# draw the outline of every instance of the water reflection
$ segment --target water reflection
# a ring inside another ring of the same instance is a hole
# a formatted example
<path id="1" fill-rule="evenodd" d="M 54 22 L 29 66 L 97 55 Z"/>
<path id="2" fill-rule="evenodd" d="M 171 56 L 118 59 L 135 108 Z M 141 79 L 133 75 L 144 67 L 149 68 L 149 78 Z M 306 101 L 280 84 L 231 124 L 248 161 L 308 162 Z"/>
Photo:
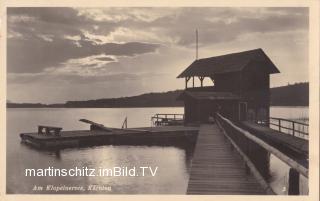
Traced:
<path id="1" fill-rule="evenodd" d="M 7 115 L 7 193 L 56 193 L 54 192 L 35 192 L 31 190 L 35 185 L 44 186 L 48 184 L 55 185 L 82 185 L 86 186 L 93 184 L 112 186 L 112 191 L 79 191 L 70 193 L 104 193 L 127 194 L 185 194 L 188 182 L 190 163 L 192 156 L 193 150 L 185 147 L 164 146 L 116 146 L 108 145 L 93 147 L 86 147 L 75 149 L 66 149 L 52 152 L 35 150 L 20 143 L 19 133 L 26 132 L 34 132 L 38 124 L 57 126 L 61 126 L 65 130 L 84 129 L 88 129 L 87 125 L 78 122 L 78 119 L 83 118 L 89 119 L 112 127 L 120 127 L 123 120 L 124 116 L 128 116 L 128 127 L 137 127 L 150 126 L 150 117 L 156 113 L 183 113 L 183 108 L 131 108 L 119 109 L 115 108 L 111 109 L 106 108 L 102 109 L 87 109 L 83 108 L 77 109 L 50 109 L 8 109 Z M 156 177 L 140 177 L 134 178 L 120 177 L 24 177 L 25 168 L 45 168 L 49 167 L 62 168 L 69 168 L 77 166 L 97 167 L 112 166 L 116 165 L 123 166 L 138 166 L 142 165 L 151 166 L 159 166 L 159 171 Z M 278 190 L 280 194 L 285 194 L 283 182 L 286 178 L 286 172 L 282 173 L 283 167 L 271 155 L 270 159 L 271 183 Z M 277 110 L 280 114 L 284 114 L 286 110 L 271 109 L 271 116 L 285 117 L 277 115 Z M 307 185 L 302 187 L 301 192 L 308 192 Z M 306 183 L 308 182 L 302 177 L 299 178 Z M 298 109 L 301 110 L 308 110 L 308 108 Z M 290 112 L 290 107 L 286 109 Z"/>
<path id="2" fill-rule="evenodd" d="M 102 177 L 102 176 L 88 177 L 25 177 L 22 170 L 18 171 L 14 169 L 16 174 L 14 178 L 8 177 L 9 184 L 7 189 L 9 193 L 55 193 L 57 192 L 46 191 L 34 192 L 32 189 L 34 185 L 43 186 L 51 185 L 56 186 L 63 184 L 69 186 L 81 185 L 85 187 L 92 184 L 98 185 L 111 186 L 112 190 L 107 192 L 103 191 L 89 191 L 86 189 L 83 191 L 75 191 L 71 192 L 63 191 L 56 193 L 95 193 L 136 194 L 163 193 L 184 194 L 186 190 L 189 176 L 190 156 L 186 157 L 190 150 L 183 149 L 175 147 L 143 146 L 118 146 L 106 145 L 108 146 L 93 147 L 74 149 L 68 149 L 52 152 L 35 150 L 29 149 L 29 154 L 33 155 L 37 151 L 37 159 L 30 163 L 25 164 L 22 169 L 28 168 L 43 169 L 50 167 L 62 169 L 68 169 L 78 167 L 85 167 L 97 169 L 101 168 L 124 167 L 138 167 L 151 167 L 153 168 L 158 167 L 157 173 L 154 177 L 150 174 L 143 177 Z M 7 172 L 12 172 L 12 168 Z"/>

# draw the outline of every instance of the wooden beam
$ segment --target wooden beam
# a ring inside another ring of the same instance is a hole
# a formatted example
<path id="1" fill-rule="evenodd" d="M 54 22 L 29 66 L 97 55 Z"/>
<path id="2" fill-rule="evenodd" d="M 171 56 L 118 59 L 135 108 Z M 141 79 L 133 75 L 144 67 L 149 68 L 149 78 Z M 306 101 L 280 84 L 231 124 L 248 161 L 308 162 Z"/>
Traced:
<path id="1" fill-rule="evenodd" d="M 201 87 L 203 87 L 203 83 L 204 77 L 200 76 L 198 77 L 200 81 Z"/>
<path id="2" fill-rule="evenodd" d="M 102 130 L 110 132 L 113 131 L 111 128 L 106 127 L 102 124 L 99 124 L 95 122 L 85 119 L 80 119 L 79 121 L 90 124 L 91 125 L 90 128 L 92 130 Z"/>
<path id="3" fill-rule="evenodd" d="M 190 79 L 190 77 L 185 77 L 185 89 L 189 88 L 188 87 L 188 85 L 187 84 Z"/>
<path id="4" fill-rule="evenodd" d="M 187 81 L 188 83 L 187 77 L 185 77 L 185 89 L 187 89 Z"/>
<path id="5" fill-rule="evenodd" d="M 289 182 L 288 195 L 298 195 L 300 194 L 299 189 L 299 176 L 300 176 L 299 172 L 292 168 L 290 168 L 289 173 Z"/>
<path id="6" fill-rule="evenodd" d="M 194 76 L 192 77 L 193 79 L 193 89 L 194 87 Z"/>

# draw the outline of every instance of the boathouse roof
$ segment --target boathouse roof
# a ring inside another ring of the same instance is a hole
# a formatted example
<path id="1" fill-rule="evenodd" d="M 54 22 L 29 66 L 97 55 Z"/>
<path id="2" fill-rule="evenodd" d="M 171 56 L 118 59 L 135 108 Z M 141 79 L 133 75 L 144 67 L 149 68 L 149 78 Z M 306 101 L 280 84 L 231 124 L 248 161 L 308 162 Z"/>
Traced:
<path id="1" fill-rule="evenodd" d="M 277 68 L 269 58 L 264 52 L 261 48 L 257 49 L 241 52 L 212 57 L 200 59 L 196 60 L 183 71 L 178 77 L 179 78 L 189 77 L 196 76 L 211 76 L 214 74 L 218 74 L 234 72 L 242 71 L 247 66 L 253 62 L 255 62 L 255 66 L 259 67 L 266 67 L 269 74 L 277 73 L 281 72 Z"/>
<path id="2" fill-rule="evenodd" d="M 183 100 L 187 97 L 189 97 L 198 100 L 236 100 L 241 99 L 241 97 L 233 93 L 229 92 L 217 92 L 199 91 L 184 91 L 184 92 L 180 94 L 177 98 L 177 100 Z"/>

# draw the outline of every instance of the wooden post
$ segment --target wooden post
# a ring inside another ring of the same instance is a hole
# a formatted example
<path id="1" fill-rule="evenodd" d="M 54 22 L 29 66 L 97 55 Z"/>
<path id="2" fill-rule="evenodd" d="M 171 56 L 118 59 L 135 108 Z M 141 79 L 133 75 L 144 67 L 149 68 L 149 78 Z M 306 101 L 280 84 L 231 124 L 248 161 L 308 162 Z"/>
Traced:
<path id="1" fill-rule="evenodd" d="M 193 79 L 193 89 L 194 87 L 194 76 L 192 77 Z"/>
<path id="2" fill-rule="evenodd" d="M 38 134 L 43 134 L 42 130 L 42 126 L 38 126 Z"/>
<path id="3" fill-rule="evenodd" d="M 187 89 L 188 78 L 186 76 L 185 79 L 185 89 Z"/>
<path id="4" fill-rule="evenodd" d="M 279 130 L 281 133 L 281 121 L 282 120 L 278 119 L 279 123 Z"/>
<path id="5" fill-rule="evenodd" d="M 200 76 L 199 77 L 201 87 L 203 87 L 203 83 L 204 77 Z"/>
<path id="6" fill-rule="evenodd" d="M 188 86 L 188 81 L 192 78 L 190 77 L 185 77 L 185 87 L 187 90 Z"/>
<path id="7" fill-rule="evenodd" d="M 288 193 L 290 195 L 299 195 L 300 191 L 299 193 L 299 171 L 298 173 L 295 169 L 291 168 L 290 167 L 289 174 L 289 180 L 288 184 L 289 182 Z"/>
<path id="8" fill-rule="evenodd" d="M 127 117 L 125 117 L 125 119 L 122 125 L 122 129 L 127 128 Z"/>
<path id="9" fill-rule="evenodd" d="M 295 124 L 296 123 L 292 122 L 292 133 L 294 137 L 295 135 Z"/>
<path id="10" fill-rule="evenodd" d="M 159 117 L 157 113 L 156 116 L 156 124 L 159 125 Z"/>

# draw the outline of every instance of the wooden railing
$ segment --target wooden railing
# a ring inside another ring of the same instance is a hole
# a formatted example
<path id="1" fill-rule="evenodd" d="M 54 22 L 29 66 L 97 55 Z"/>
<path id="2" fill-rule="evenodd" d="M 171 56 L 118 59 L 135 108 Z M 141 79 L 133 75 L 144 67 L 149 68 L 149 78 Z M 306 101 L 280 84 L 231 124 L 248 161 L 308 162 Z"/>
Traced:
<path id="1" fill-rule="evenodd" d="M 184 114 L 156 114 L 152 117 L 151 118 L 152 124 L 156 126 L 171 125 L 182 125 L 184 122 Z"/>
<path id="2" fill-rule="evenodd" d="M 310 134 L 307 133 L 309 132 L 308 129 L 309 125 L 306 123 L 296 121 L 287 119 L 270 117 L 269 124 L 270 127 L 271 125 L 275 126 L 277 130 L 284 133 L 291 134 L 294 136 L 301 136 L 306 137 Z"/>
<path id="3" fill-rule="evenodd" d="M 261 154 L 265 155 L 263 150 L 270 154 L 272 154 L 279 159 L 285 163 L 290 167 L 289 176 L 289 187 L 288 194 L 299 194 L 299 176 L 300 174 L 308 178 L 308 169 L 299 163 L 269 144 L 245 130 L 237 126 L 232 122 L 228 119 L 219 114 L 216 114 L 217 123 L 223 132 L 235 147 L 239 150 L 240 154 L 244 159 L 247 167 L 260 170 L 258 172 L 265 177 L 264 170 L 265 166 L 261 165 L 261 161 L 263 158 L 261 159 Z M 262 178 L 261 177 L 258 173 L 258 177 Z"/>
<path id="4" fill-rule="evenodd" d="M 38 127 L 38 134 L 52 135 L 59 136 L 60 136 L 60 133 L 62 129 L 61 127 L 46 126 L 40 125 Z"/>

